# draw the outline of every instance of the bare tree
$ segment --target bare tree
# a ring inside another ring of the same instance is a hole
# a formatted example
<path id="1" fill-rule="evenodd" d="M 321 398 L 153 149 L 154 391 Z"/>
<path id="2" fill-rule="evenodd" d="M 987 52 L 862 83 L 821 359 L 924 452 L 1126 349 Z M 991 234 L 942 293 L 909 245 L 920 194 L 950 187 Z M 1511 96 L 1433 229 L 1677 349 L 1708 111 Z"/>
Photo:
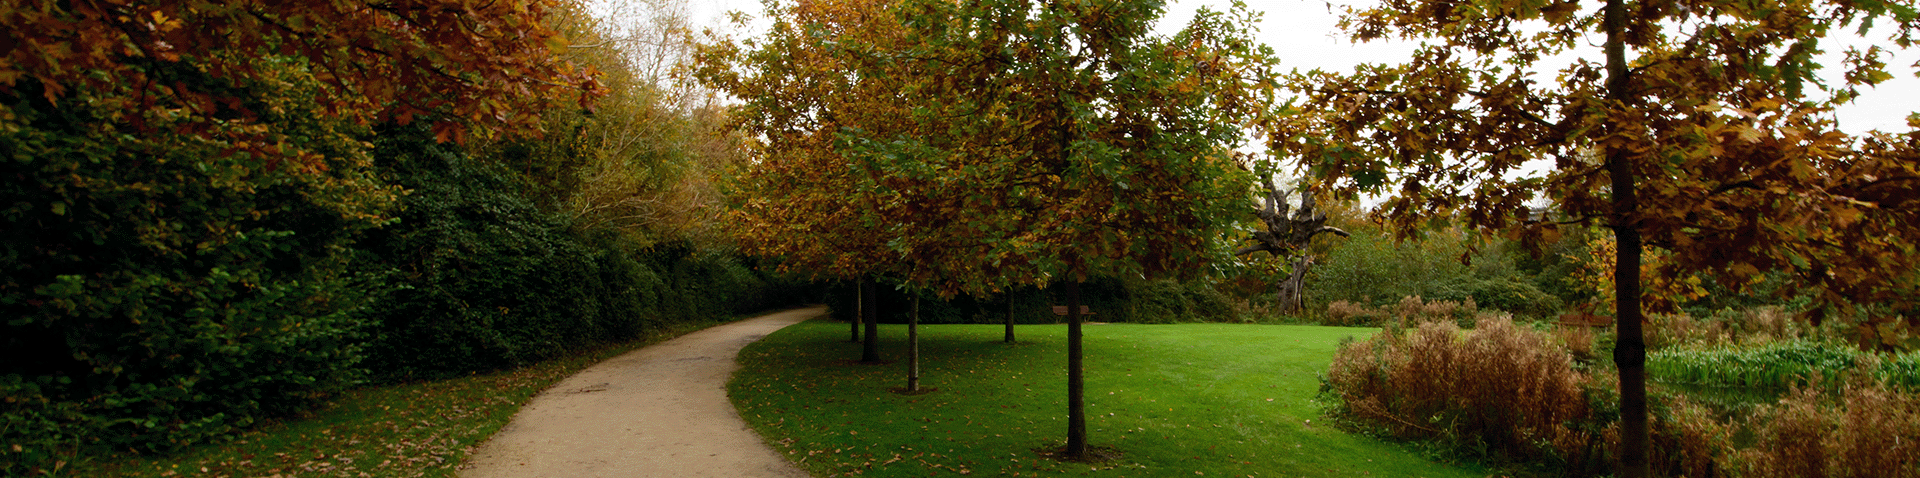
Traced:
<path id="1" fill-rule="evenodd" d="M 1323 233 L 1332 233 L 1342 237 L 1350 237 L 1349 233 L 1339 228 L 1325 225 L 1328 219 L 1327 215 L 1316 208 L 1314 195 L 1303 185 L 1296 190 L 1300 193 L 1300 205 L 1296 210 L 1288 200 L 1291 191 L 1276 187 L 1270 176 L 1261 181 L 1266 192 L 1256 213 L 1268 230 L 1255 232 L 1253 236 L 1254 243 L 1236 250 L 1234 254 L 1238 256 L 1264 251 L 1286 260 L 1291 265 L 1289 275 L 1275 284 L 1276 297 L 1282 313 L 1295 313 L 1304 309 L 1304 279 L 1313 264 L 1313 259 L 1306 249 L 1314 237 Z"/>

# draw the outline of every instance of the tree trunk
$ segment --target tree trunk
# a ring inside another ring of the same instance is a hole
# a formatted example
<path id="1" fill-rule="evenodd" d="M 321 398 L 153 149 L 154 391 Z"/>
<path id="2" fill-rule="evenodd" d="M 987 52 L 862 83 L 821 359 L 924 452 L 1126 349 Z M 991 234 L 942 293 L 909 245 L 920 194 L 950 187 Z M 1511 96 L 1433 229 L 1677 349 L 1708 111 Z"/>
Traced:
<path id="1" fill-rule="evenodd" d="M 1288 276 L 1276 284 L 1276 297 L 1280 314 L 1298 314 L 1304 309 L 1304 279 L 1312 264 L 1309 256 L 1303 254 L 1294 258 L 1292 270 Z"/>
<path id="2" fill-rule="evenodd" d="M 1080 312 L 1080 297 L 1079 282 L 1074 281 L 1066 283 L 1068 330 L 1068 401 L 1069 413 L 1067 442 L 1064 454 L 1068 459 L 1083 460 L 1088 456 L 1084 394 L 1084 382 L 1082 332 L 1082 318 Z"/>
<path id="3" fill-rule="evenodd" d="M 869 363 L 876 363 L 881 361 L 877 339 L 878 319 L 878 304 L 876 288 L 871 278 L 863 280 L 861 285 L 863 289 L 862 296 L 865 302 L 863 310 L 866 331 L 863 347 L 862 362 Z"/>
<path id="4" fill-rule="evenodd" d="M 1620 464 L 1614 473 L 1621 478 L 1646 478 L 1650 473 L 1648 459 L 1649 429 L 1645 377 L 1645 349 L 1642 323 L 1640 270 L 1642 241 L 1637 221 L 1637 194 L 1631 159 L 1621 147 L 1608 147 L 1607 164 L 1611 178 L 1612 208 L 1611 226 L 1616 236 L 1615 280 L 1617 339 L 1614 357 L 1619 373 L 1621 426 Z M 1604 13 L 1608 78 L 1608 97 L 1615 105 L 1630 101 L 1628 74 L 1624 52 L 1624 33 L 1625 11 L 1621 0 L 1607 0 Z"/>
<path id="5" fill-rule="evenodd" d="M 920 368 L 920 358 L 917 329 L 918 323 L 918 314 L 920 298 L 916 294 L 912 301 L 911 310 L 908 327 L 908 339 L 909 343 L 908 360 L 907 392 L 919 392 Z"/>
<path id="6" fill-rule="evenodd" d="M 856 315 L 849 321 L 850 327 L 850 338 L 849 342 L 859 343 L 861 339 L 860 329 L 864 320 L 865 298 L 864 289 L 863 285 L 856 284 Z"/>
<path id="7" fill-rule="evenodd" d="M 1004 318 L 1005 326 L 1004 343 L 1015 343 L 1014 318 L 1014 311 L 1015 303 L 1013 290 L 1010 287 L 1005 295 L 1007 303 Z"/>

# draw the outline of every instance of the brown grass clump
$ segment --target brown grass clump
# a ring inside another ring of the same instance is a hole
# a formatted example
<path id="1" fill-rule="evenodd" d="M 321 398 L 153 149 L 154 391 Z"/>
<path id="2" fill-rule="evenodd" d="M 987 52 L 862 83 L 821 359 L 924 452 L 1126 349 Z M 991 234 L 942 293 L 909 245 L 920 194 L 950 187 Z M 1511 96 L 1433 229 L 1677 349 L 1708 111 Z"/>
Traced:
<path id="1" fill-rule="evenodd" d="M 1440 441 L 1458 450 L 1549 466 L 1568 476 L 1609 475 L 1619 443 L 1618 392 L 1611 370 L 1592 377 L 1573 367 L 1574 356 L 1596 357 L 1603 353 L 1593 330 L 1581 326 L 1545 332 L 1517 326 L 1504 314 L 1478 314 L 1479 327 L 1463 331 L 1451 320 L 1430 315 L 1411 328 L 1392 327 L 1365 341 L 1347 344 L 1337 352 L 1325 380 L 1325 391 L 1338 399 L 1331 413 L 1352 423 L 1402 438 Z M 1743 422 L 1736 422 L 1684 396 L 1650 395 L 1651 426 L 1650 463 L 1655 476 L 1716 477 L 1871 477 L 1920 478 L 1920 395 L 1891 386 L 1879 376 L 1880 360 L 1869 354 L 1857 362 L 1840 387 L 1813 385 L 1796 389 L 1772 406 L 1762 406 Z M 1775 308 L 1701 319 L 1666 315 L 1656 320 L 1670 343 L 1757 344 L 1815 334 Z M 1395 311 L 1414 316 L 1428 304 L 1406 299 Z"/>
<path id="2" fill-rule="evenodd" d="M 1591 415 L 1583 386 L 1588 377 L 1573 370 L 1570 355 L 1552 344 L 1547 334 L 1514 325 L 1508 316 L 1485 314 L 1476 329 L 1463 332 L 1450 321 L 1426 321 L 1403 333 L 1384 332 L 1369 340 L 1346 345 L 1336 354 L 1326 380 L 1330 391 L 1338 394 L 1342 405 L 1335 413 L 1379 427 L 1402 438 L 1448 438 L 1513 459 L 1582 462 L 1588 458 L 1592 433 L 1568 425 L 1589 420 Z"/>
<path id="3" fill-rule="evenodd" d="M 1728 467 L 1739 477 L 1782 477 L 1909 478 L 1920 477 L 1920 395 L 1899 392 L 1878 381 L 1867 380 L 1864 365 L 1854 373 L 1855 381 L 1842 387 L 1835 398 L 1816 385 L 1796 389 L 1781 399 L 1779 403 L 1755 417 L 1755 442 L 1753 447 L 1733 453 Z"/>
<path id="4" fill-rule="evenodd" d="M 1556 327 L 1552 332 L 1555 338 L 1564 345 L 1571 356 L 1578 362 L 1590 363 L 1596 360 L 1599 356 L 1596 349 L 1596 334 L 1591 327 Z"/>
<path id="5" fill-rule="evenodd" d="M 1386 312 L 1363 305 L 1342 300 L 1329 303 L 1324 321 L 1325 325 L 1334 326 L 1379 326 L 1387 316 Z"/>
<path id="6" fill-rule="evenodd" d="M 1478 307 L 1470 297 L 1463 302 L 1449 301 L 1427 301 L 1416 295 L 1404 297 L 1396 304 L 1389 307 L 1378 308 L 1342 300 L 1329 303 L 1323 323 L 1332 326 L 1388 326 L 1401 327 L 1405 324 L 1429 321 L 1453 321 L 1463 326 L 1471 325 L 1471 319 L 1478 314 Z"/>
<path id="7" fill-rule="evenodd" d="M 1464 303 L 1460 302 L 1439 300 L 1433 301 L 1425 301 L 1419 295 L 1404 297 L 1394 308 L 1394 315 L 1400 319 L 1414 322 L 1435 321 L 1455 321 L 1460 318 L 1472 317 L 1477 311 L 1477 306 L 1470 297 Z"/>
<path id="8" fill-rule="evenodd" d="M 1755 307 L 1737 312 L 1725 311 L 1710 318 L 1696 318 L 1683 314 L 1652 314 L 1648 316 L 1649 325 L 1645 330 L 1648 346 L 1656 349 L 1676 345 L 1715 346 L 1733 344 L 1759 344 L 1805 337 L 1811 333 L 1807 326 L 1794 318 L 1792 314 L 1778 307 Z"/>
<path id="9" fill-rule="evenodd" d="M 1733 426 L 1720 420 L 1711 409 L 1680 396 L 1660 397 L 1665 409 L 1657 412 L 1653 418 L 1649 462 L 1655 476 L 1667 476 L 1705 478 L 1725 476 L 1724 461 L 1733 432 Z M 1609 437 L 1609 447 L 1618 448 L 1618 434 Z"/>

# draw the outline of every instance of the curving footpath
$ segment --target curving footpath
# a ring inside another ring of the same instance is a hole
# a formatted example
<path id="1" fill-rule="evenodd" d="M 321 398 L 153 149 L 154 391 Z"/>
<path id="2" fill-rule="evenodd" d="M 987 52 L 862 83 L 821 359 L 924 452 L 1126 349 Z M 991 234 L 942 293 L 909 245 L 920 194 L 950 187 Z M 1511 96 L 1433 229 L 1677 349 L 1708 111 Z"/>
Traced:
<path id="1" fill-rule="evenodd" d="M 826 313 L 822 306 L 780 312 L 706 329 L 627 353 L 592 366 L 541 393 L 515 415 L 505 427 L 477 449 L 458 475 L 464 478 L 681 477 L 804 477 L 808 476 L 769 446 L 742 421 L 728 399 L 724 386 L 738 366 L 734 359 L 744 346 L 776 330 Z"/>

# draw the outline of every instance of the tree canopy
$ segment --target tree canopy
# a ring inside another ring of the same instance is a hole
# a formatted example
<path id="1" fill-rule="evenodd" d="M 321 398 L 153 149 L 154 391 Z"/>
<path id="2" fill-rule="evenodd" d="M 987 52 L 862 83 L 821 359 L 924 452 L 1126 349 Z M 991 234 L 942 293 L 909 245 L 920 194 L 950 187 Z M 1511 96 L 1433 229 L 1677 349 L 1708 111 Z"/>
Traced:
<path id="1" fill-rule="evenodd" d="M 540 112 L 555 104 L 577 99 L 581 106 L 603 90 L 588 72 L 558 59 L 552 49 L 567 45 L 544 20 L 555 3 L 547 0 L 522 0 L 480 3 L 454 0 L 307 2 L 174 2 L 86 0 L 0 6 L 7 55 L 0 65 L 0 93 L 13 94 L 23 81 L 34 82 L 33 93 L 51 103 L 74 92 L 118 92 L 114 101 L 133 112 L 159 101 L 178 102 L 184 114 L 201 120 L 185 128 L 201 135 L 214 135 L 216 122 L 261 115 L 234 95 L 166 75 L 164 65 L 188 65 L 217 81 L 241 82 L 270 77 L 289 60 L 309 70 L 321 87 L 314 92 L 316 102 L 326 114 L 365 123 L 392 120 L 405 123 L 420 115 L 436 114 L 435 133 L 441 141 L 464 139 L 468 122 L 495 125 L 507 133 L 536 131 Z M 274 142 L 241 133 L 237 149 L 276 159 Z M 136 128 L 144 128 L 145 118 L 127 116 Z"/>
<path id="2" fill-rule="evenodd" d="M 1268 99 L 1270 51 L 1249 39 L 1250 12 L 1202 14 L 1189 29 L 1173 37 L 1156 37 L 1149 31 L 1162 6 L 1157 2 L 906 1 L 775 4 L 773 29 L 762 43 L 718 42 L 703 49 L 703 79 L 742 98 L 740 126 L 761 139 L 758 161 L 740 185 L 738 221 L 747 249 L 787 259 L 786 265 L 841 276 L 881 270 L 944 294 L 992 292 L 1014 284 L 1042 284 L 1065 276 L 1190 273 L 1227 252 L 1213 238 L 1245 205 L 1246 179 L 1227 154 Z"/>

